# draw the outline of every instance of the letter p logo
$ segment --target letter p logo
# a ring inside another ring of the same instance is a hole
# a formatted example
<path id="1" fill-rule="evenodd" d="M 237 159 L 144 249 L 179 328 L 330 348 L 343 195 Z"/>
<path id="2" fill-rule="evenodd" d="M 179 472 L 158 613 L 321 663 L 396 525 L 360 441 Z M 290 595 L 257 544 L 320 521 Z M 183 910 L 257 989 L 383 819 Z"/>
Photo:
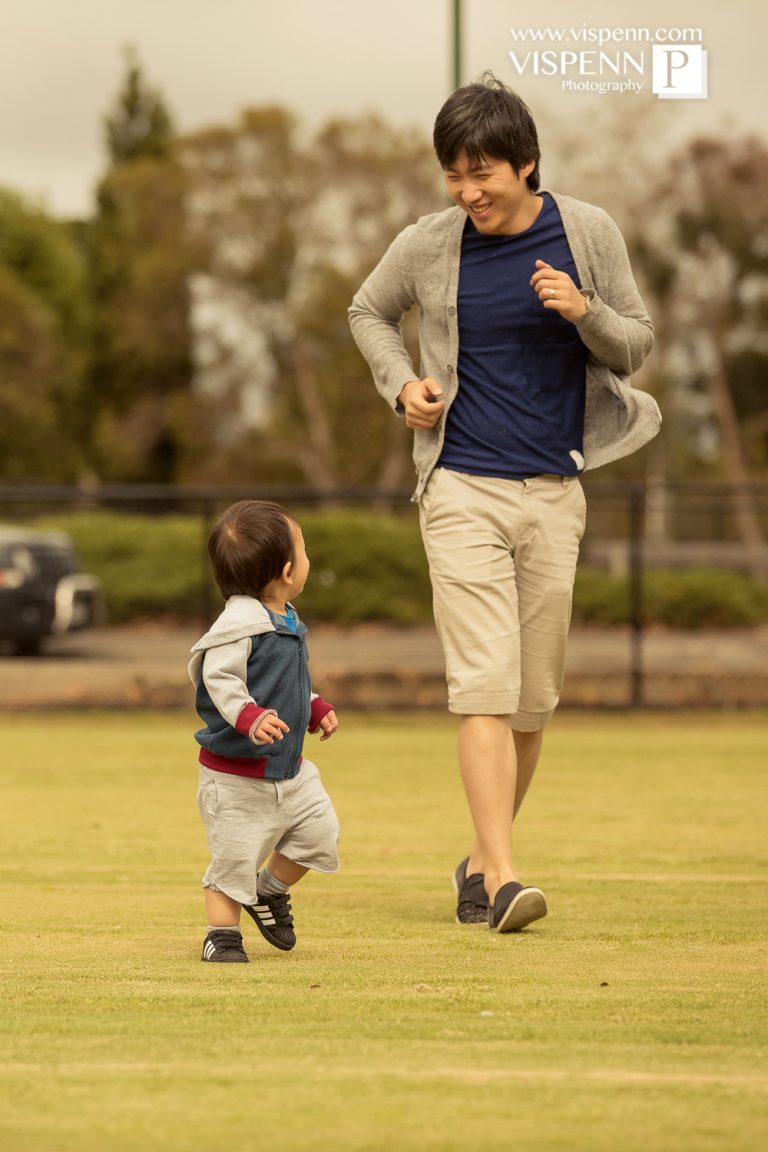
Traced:
<path id="1" fill-rule="evenodd" d="M 652 50 L 653 54 L 652 91 L 661 99 L 705 99 L 707 95 L 707 52 L 699 45 L 674 46 L 654 44 Z"/>
<path id="2" fill-rule="evenodd" d="M 671 49 L 663 51 L 662 56 L 666 57 L 666 81 L 664 87 L 666 89 L 674 89 L 673 77 L 678 70 L 685 69 L 689 62 L 689 57 L 688 52 L 681 49 Z"/>

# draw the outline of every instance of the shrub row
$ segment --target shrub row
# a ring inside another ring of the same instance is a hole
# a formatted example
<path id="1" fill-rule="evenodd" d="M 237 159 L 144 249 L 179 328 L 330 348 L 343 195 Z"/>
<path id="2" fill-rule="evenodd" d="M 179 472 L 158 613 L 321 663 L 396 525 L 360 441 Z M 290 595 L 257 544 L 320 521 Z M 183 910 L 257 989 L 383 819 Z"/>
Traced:
<path id="1" fill-rule="evenodd" d="M 416 518 L 409 508 L 400 514 L 342 509 L 298 512 L 313 568 L 300 605 L 304 619 L 348 624 L 366 621 L 387 621 L 405 626 L 431 620 L 431 590 Z M 154 516 L 96 511 L 46 518 L 45 525 L 67 530 L 77 545 L 84 569 L 98 575 L 104 584 L 109 620 L 114 623 L 157 617 L 197 618 L 217 609 L 221 599 L 210 578 L 206 549 L 207 527 L 200 518 L 181 515 Z M 678 628 L 749 626 L 768 621 L 768 586 L 745 575 L 702 568 L 677 571 L 647 571 L 642 585 L 645 622 Z M 573 618 L 575 623 L 609 626 L 629 622 L 631 612 L 629 580 L 585 567 L 577 572 Z"/>
<path id="2" fill-rule="evenodd" d="M 681 570 L 648 570 L 644 573 L 642 588 L 642 613 L 645 623 L 677 629 L 727 628 L 757 625 L 768 621 L 768 585 L 743 574 L 712 568 L 701 567 Z M 597 569 L 584 568 L 578 570 L 574 594 L 574 621 L 582 624 L 611 625 L 628 623 L 632 617 L 629 581 L 627 577 L 616 577 Z"/>
<path id="3" fill-rule="evenodd" d="M 298 512 L 313 570 L 299 605 L 306 620 L 352 623 L 378 620 L 409 624 L 431 620 L 431 591 L 418 528 L 410 511 L 400 516 L 355 510 L 319 511 Z M 99 577 L 104 587 L 109 621 L 115 623 L 161 616 L 192 618 L 202 616 L 208 603 L 214 611 L 222 601 L 210 575 L 206 544 L 209 526 L 199 517 L 179 515 L 154 516 L 96 511 L 45 518 L 39 525 L 64 529 L 74 539 L 84 569 Z"/>

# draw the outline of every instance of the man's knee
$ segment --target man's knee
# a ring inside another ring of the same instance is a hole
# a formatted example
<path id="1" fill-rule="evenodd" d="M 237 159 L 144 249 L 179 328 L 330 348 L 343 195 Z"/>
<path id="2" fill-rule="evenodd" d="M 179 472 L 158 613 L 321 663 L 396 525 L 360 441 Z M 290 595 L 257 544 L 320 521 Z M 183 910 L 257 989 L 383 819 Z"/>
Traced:
<path id="1" fill-rule="evenodd" d="M 526 734 L 535 734 L 543 730 L 554 714 L 557 704 L 545 711 L 533 712 L 517 711 L 510 719 L 511 727 L 515 733 Z"/>

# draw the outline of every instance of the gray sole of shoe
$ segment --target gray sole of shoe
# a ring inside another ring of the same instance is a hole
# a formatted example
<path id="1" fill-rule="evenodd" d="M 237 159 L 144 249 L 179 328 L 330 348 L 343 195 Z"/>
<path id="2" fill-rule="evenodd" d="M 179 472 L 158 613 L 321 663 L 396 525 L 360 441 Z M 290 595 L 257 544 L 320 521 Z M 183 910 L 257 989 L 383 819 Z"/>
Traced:
<path id="1" fill-rule="evenodd" d="M 530 887 L 522 890 L 509 905 L 498 925 L 489 929 L 494 933 L 505 933 L 522 929 L 531 923 L 546 916 L 547 912 L 547 905 L 543 892 L 537 888 Z"/>
<path id="2" fill-rule="evenodd" d="M 240 963 L 242 964 L 250 962 L 246 959 L 244 959 L 233 961 L 210 960 L 204 957 L 201 957 L 201 961 L 205 963 Z"/>

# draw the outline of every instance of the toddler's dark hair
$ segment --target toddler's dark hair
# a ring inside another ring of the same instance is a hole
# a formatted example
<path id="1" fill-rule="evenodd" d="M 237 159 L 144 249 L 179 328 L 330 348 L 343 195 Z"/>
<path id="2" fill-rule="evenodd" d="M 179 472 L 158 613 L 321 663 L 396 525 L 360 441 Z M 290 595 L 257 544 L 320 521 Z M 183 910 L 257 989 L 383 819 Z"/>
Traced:
<path id="1" fill-rule="evenodd" d="M 286 510 L 272 501 L 242 500 L 229 507 L 212 530 L 208 542 L 208 551 L 217 585 L 225 599 L 233 595 L 246 595 L 258 598 L 269 583 L 280 576 L 286 564 L 293 561 L 293 539 L 291 526 L 295 521 Z"/>

